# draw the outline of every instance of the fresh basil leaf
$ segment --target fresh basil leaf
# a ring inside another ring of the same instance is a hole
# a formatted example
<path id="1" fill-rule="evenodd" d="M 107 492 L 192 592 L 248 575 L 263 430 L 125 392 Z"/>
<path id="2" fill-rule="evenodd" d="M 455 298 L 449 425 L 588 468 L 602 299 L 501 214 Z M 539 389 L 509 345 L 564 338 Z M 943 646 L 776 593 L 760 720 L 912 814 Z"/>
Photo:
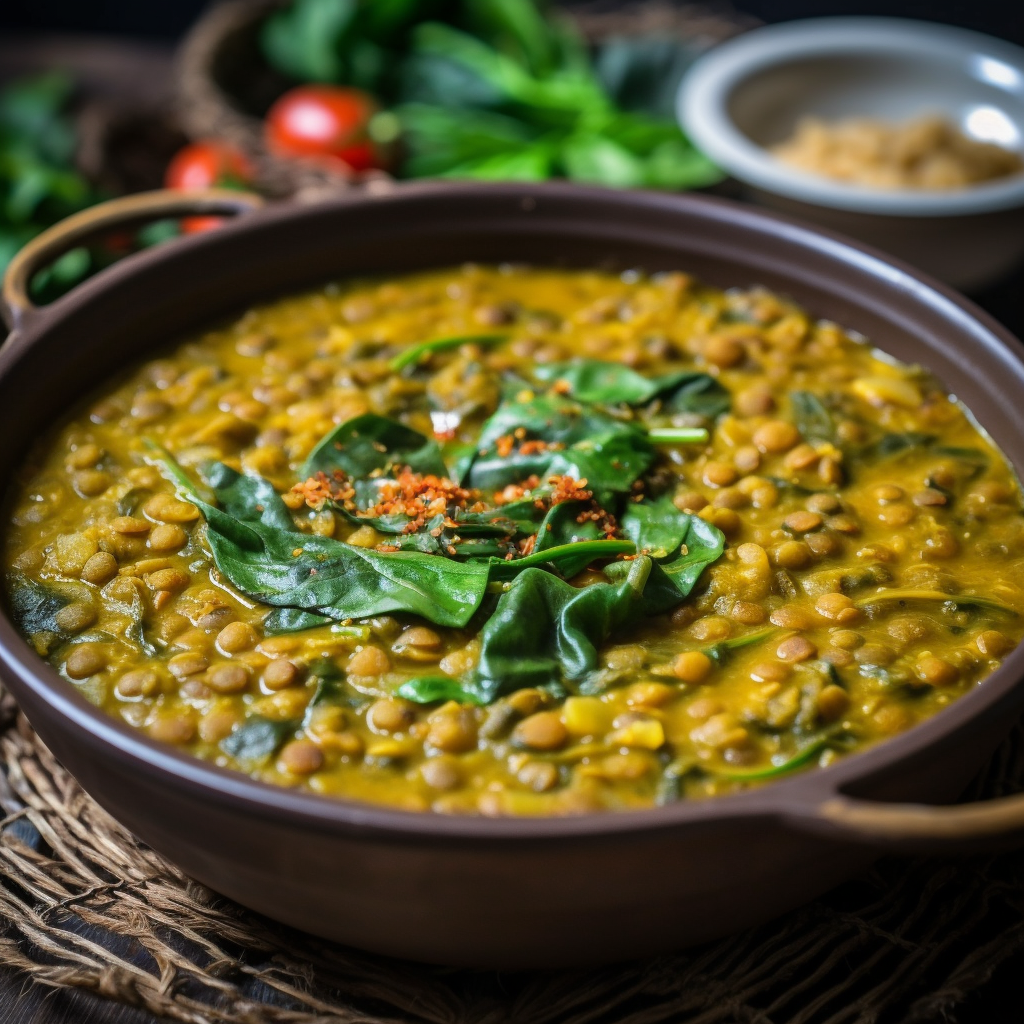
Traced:
<path id="1" fill-rule="evenodd" d="M 447 469 L 436 442 L 400 423 L 368 412 L 341 424 L 318 443 L 307 459 L 301 471 L 304 478 L 323 472 L 330 476 L 336 469 L 353 478 L 365 478 L 375 471 L 388 471 L 395 466 L 407 466 L 414 472 L 447 477 Z"/>
<path id="2" fill-rule="evenodd" d="M 285 742 L 295 731 L 297 723 L 293 721 L 277 721 L 254 715 L 247 718 L 228 736 L 220 744 L 221 749 L 237 761 L 250 766 L 255 766 L 266 761 L 277 752 Z"/>

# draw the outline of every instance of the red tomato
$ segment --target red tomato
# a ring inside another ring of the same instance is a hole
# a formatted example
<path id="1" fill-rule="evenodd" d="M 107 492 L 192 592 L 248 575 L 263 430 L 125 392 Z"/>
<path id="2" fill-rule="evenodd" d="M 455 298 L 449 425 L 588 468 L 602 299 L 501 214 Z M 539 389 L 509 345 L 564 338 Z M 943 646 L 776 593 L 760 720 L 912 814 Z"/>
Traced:
<path id="1" fill-rule="evenodd" d="M 184 147 L 173 157 L 165 173 L 165 185 L 169 188 L 188 190 L 197 190 L 220 187 L 236 188 L 247 186 L 251 182 L 253 175 L 252 169 L 244 154 L 229 144 L 213 140 L 190 144 Z M 182 219 L 181 226 L 183 233 L 188 234 L 209 230 L 223 224 L 223 218 L 212 216 L 199 216 Z"/>
<path id="2" fill-rule="evenodd" d="M 363 91 L 347 88 L 313 85 L 294 88 L 279 98 L 269 110 L 265 123 L 265 135 L 268 148 L 274 154 L 283 157 L 300 157 L 339 160 L 356 172 L 380 166 L 380 156 L 368 134 L 368 124 L 378 108 L 374 99 Z"/>
<path id="3" fill-rule="evenodd" d="M 248 185 L 252 178 L 252 170 L 245 156 L 232 145 L 213 140 L 187 145 L 173 157 L 165 172 L 165 184 L 168 188 L 194 190 L 218 187 L 238 187 Z"/>

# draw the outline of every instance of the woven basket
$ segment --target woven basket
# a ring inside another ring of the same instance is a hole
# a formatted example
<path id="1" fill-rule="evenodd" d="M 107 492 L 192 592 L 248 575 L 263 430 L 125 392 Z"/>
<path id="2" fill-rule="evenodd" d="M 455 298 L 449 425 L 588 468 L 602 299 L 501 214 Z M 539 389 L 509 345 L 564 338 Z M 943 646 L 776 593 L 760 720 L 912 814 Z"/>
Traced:
<path id="1" fill-rule="evenodd" d="M 219 138 L 232 143 L 248 156 L 255 170 L 255 185 L 270 198 L 308 197 L 324 191 L 333 192 L 359 186 L 375 190 L 392 186 L 395 180 L 384 171 L 349 173 L 302 160 L 279 160 L 264 147 L 261 114 L 293 82 L 275 72 L 261 57 L 258 31 L 266 18 L 291 0 L 228 0 L 213 7 L 194 27 L 181 46 L 177 70 L 177 90 L 180 121 L 192 140 Z M 666 33 L 680 36 L 696 47 L 709 47 L 758 23 L 720 4 L 679 4 L 666 0 L 597 0 L 577 6 L 568 12 L 586 39 L 594 44 L 615 35 Z"/>

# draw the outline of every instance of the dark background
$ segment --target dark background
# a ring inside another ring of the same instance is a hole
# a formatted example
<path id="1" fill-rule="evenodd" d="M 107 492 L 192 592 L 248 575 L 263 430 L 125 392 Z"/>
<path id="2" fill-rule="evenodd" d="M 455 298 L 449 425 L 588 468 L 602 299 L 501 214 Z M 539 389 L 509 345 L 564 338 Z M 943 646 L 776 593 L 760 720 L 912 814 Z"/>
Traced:
<path id="1" fill-rule="evenodd" d="M 171 39 L 180 35 L 209 4 L 209 0 L 0 0 L 0 30 L 91 31 Z M 842 2 L 838 0 L 734 0 L 731 6 L 770 22 L 821 15 L 879 15 L 902 16 L 945 22 L 982 31 L 1024 45 L 1024 0 L 883 0 Z"/>

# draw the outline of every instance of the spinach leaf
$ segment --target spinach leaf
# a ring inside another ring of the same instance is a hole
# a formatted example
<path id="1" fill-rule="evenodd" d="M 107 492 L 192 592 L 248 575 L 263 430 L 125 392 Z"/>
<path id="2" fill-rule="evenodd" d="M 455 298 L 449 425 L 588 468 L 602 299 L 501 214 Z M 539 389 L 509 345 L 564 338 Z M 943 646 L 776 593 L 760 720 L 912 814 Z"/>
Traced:
<path id="1" fill-rule="evenodd" d="M 892 432 L 884 434 L 877 442 L 869 448 L 869 454 L 876 459 L 889 459 L 922 448 L 930 448 L 936 441 L 936 436 L 914 431 Z"/>
<path id="2" fill-rule="evenodd" d="M 477 668 L 456 683 L 461 696 L 451 686 L 442 690 L 424 682 L 399 691 L 410 700 L 458 699 L 484 704 L 523 686 L 564 685 L 579 692 L 600 689 L 597 648 L 615 632 L 678 605 L 691 592 L 704 568 L 722 555 L 725 538 L 716 528 L 696 517 L 690 517 L 683 540 L 687 551 L 668 563 L 658 564 L 645 555 L 609 564 L 604 571 L 610 582 L 576 588 L 531 563 L 562 550 L 571 555 L 575 549 L 611 547 L 629 542 L 585 541 L 537 553 L 510 565 L 516 574 L 480 632 L 481 652 Z"/>
<path id="3" fill-rule="evenodd" d="M 737 637 L 720 641 L 705 649 L 704 653 L 719 666 L 723 665 L 732 655 L 736 651 L 746 647 L 758 644 L 775 636 L 780 632 L 777 628 L 767 628 Z"/>
<path id="4" fill-rule="evenodd" d="M 546 75 L 554 71 L 560 58 L 552 32 L 534 0 L 464 0 L 468 26 L 474 33 L 495 43 L 498 49 L 512 53 L 520 63 L 537 75 Z"/>
<path id="5" fill-rule="evenodd" d="M 478 443 L 478 452 L 466 471 L 462 483 L 485 491 L 521 481 L 534 474 L 543 479 L 553 474 L 571 475 L 578 479 L 585 477 L 592 490 L 626 491 L 654 460 L 654 449 L 644 431 L 634 424 L 620 420 L 595 407 L 569 400 L 554 394 L 539 396 L 527 392 L 506 399 L 483 426 Z M 515 436 L 521 429 L 527 438 L 565 447 L 524 454 L 517 446 L 509 454 L 501 455 L 494 449 L 500 437 Z"/>
<path id="6" fill-rule="evenodd" d="M 43 655 L 48 654 L 55 644 L 66 637 L 56 622 L 56 614 L 70 603 L 69 599 L 49 588 L 27 577 L 19 575 L 10 579 L 8 590 L 9 596 L 8 601 L 12 618 L 19 631 L 24 634 Z"/>
<path id="7" fill-rule="evenodd" d="M 793 391 L 790 396 L 791 405 L 795 424 L 806 441 L 834 443 L 836 438 L 834 425 L 831 414 L 819 396 L 807 391 Z"/>
<path id="8" fill-rule="evenodd" d="M 549 572 L 553 571 L 563 578 L 571 578 L 596 560 L 616 557 L 623 554 L 632 554 L 635 550 L 631 540 L 582 540 L 537 551 L 527 556 L 509 561 L 502 559 L 491 559 L 491 579 L 496 582 L 504 582 L 515 578 L 528 568 L 540 567 Z"/>
<path id="9" fill-rule="evenodd" d="M 566 449 L 554 452 L 543 472 L 547 475 L 566 475 L 580 481 L 586 480 L 586 487 L 595 492 L 629 492 L 633 484 L 654 462 L 654 448 L 644 434 L 615 432 L 599 435 L 580 441 Z"/>
<path id="10" fill-rule="evenodd" d="M 357 706 L 362 702 L 359 697 L 351 694 L 344 684 L 345 674 L 332 659 L 326 656 L 317 659 L 310 664 L 309 671 L 310 677 L 316 681 L 314 693 L 307 707 L 303 721 L 303 727 L 308 727 L 312 719 L 313 709 L 323 705 L 334 705 Z"/>
<path id="11" fill-rule="evenodd" d="M 691 515 L 683 538 L 679 554 L 667 561 L 654 563 L 646 595 L 649 614 L 656 614 L 675 606 L 690 594 L 704 570 L 722 556 L 725 546 L 725 535 L 716 527 L 697 516 Z M 624 570 L 618 567 L 627 563 L 612 563 L 605 571 L 613 578 Z"/>
<path id="12" fill-rule="evenodd" d="M 417 364 L 427 355 L 460 347 L 467 344 L 482 345 L 498 344 L 508 339 L 508 334 L 476 334 L 432 339 L 406 348 L 389 362 L 389 368 L 397 372 L 408 366 Z"/>
<path id="13" fill-rule="evenodd" d="M 219 743 L 222 750 L 241 763 L 254 766 L 264 762 L 274 755 L 277 751 L 295 731 L 297 723 L 293 721 L 274 721 L 261 716 L 254 715 L 247 718 L 227 737 Z"/>
<path id="14" fill-rule="evenodd" d="M 694 413 L 712 420 L 729 411 L 731 404 L 731 394 L 719 381 L 707 374 L 694 372 L 669 375 L 661 380 L 666 381 L 674 379 L 659 390 L 658 397 L 662 397 L 666 411 L 674 413 Z"/>
<path id="15" fill-rule="evenodd" d="M 728 391 L 714 378 L 707 374 L 693 371 L 680 371 L 652 378 L 648 378 L 621 364 L 591 359 L 575 359 L 567 362 L 541 364 L 534 369 L 534 377 L 545 382 L 565 381 L 569 385 L 572 398 L 580 402 L 608 405 L 624 404 L 634 406 L 645 405 L 660 397 L 671 411 L 698 413 L 712 418 L 727 411 L 731 405 Z"/>
<path id="16" fill-rule="evenodd" d="M 665 495 L 655 501 L 645 500 L 638 503 L 632 502 L 628 504 L 620 523 L 623 534 L 633 541 L 638 551 L 645 552 L 657 559 L 662 559 L 678 551 L 689 531 L 691 524 L 691 516 L 677 509 L 669 495 Z"/>
<path id="17" fill-rule="evenodd" d="M 296 608 L 280 607 L 271 611 L 263 621 L 262 628 L 265 635 L 271 636 L 303 631 L 319 627 L 330 623 L 334 620 L 328 616 Z"/>
<path id="18" fill-rule="evenodd" d="M 206 467 L 207 479 L 224 508 L 206 502 L 173 459 L 165 453 L 156 459 L 187 497 L 199 508 L 207 522 L 206 538 L 218 569 L 242 592 L 267 604 L 308 610 L 336 619 L 359 618 L 400 611 L 414 612 L 439 625 L 465 626 L 480 604 L 488 582 L 488 565 L 483 562 L 460 563 L 414 552 L 384 553 L 352 546 L 329 538 L 300 533 L 292 524 L 286 507 L 268 482 L 257 477 L 243 476 L 221 463 Z"/>
<path id="19" fill-rule="evenodd" d="M 368 412 L 343 423 L 321 440 L 310 454 L 301 471 L 304 478 L 324 471 L 329 477 L 336 469 L 355 479 L 368 477 L 375 471 L 388 471 L 394 466 L 408 466 L 414 472 L 445 477 L 448 472 L 436 442 L 400 423 Z"/>
<path id="20" fill-rule="evenodd" d="M 426 676 L 412 679 L 402 684 L 397 691 L 398 695 L 413 702 L 423 704 L 453 700 L 462 703 L 483 703 L 476 691 L 467 690 L 454 679 L 444 676 Z"/>
<path id="21" fill-rule="evenodd" d="M 158 653 L 156 648 L 145 635 L 144 620 L 146 608 L 138 589 L 134 582 L 124 577 L 115 577 L 104 586 L 101 592 L 105 606 L 118 611 L 129 619 L 124 632 L 124 640 L 140 649 L 149 656 L 154 656 Z"/>
<path id="22" fill-rule="evenodd" d="M 564 680 L 578 684 L 598 667 L 598 646 L 618 629 L 635 620 L 641 612 L 644 587 L 652 562 L 642 556 L 632 562 L 626 578 L 618 584 L 596 584 L 578 589 L 535 567 L 521 572 L 499 600 L 495 610 L 480 632 L 481 650 L 478 666 L 462 685 L 464 690 L 485 704 L 514 689 Z"/>
<path id="23" fill-rule="evenodd" d="M 493 448 L 498 439 L 515 433 L 520 428 L 524 428 L 527 437 L 568 446 L 601 434 L 618 433 L 636 435 L 644 433 L 636 427 L 594 407 L 554 394 L 536 395 L 529 391 L 508 397 L 483 425 L 477 443 L 478 450 L 482 452 Z"/>
<path id="24" fill-rule="evenodd" d="M 806 765 L 816 758 L 830 744 L 831 734 L 823 734 L 809 741 L 792 755 L 768 767 L 746 770 L 734 770 L 716 767 L 707 769 L 712 775 L 735 781 L 760 781 L 779 777 Z"/>

